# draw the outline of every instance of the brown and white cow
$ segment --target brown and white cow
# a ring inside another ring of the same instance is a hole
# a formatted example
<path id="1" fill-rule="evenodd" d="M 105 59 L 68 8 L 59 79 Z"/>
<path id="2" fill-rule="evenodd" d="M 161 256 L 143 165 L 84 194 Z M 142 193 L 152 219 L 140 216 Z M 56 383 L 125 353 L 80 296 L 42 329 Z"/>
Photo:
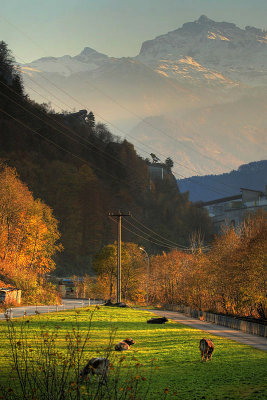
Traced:
<path id="1" fill-rule="evenodd" d="M 200 340 L 199 348 L 201 352 L 201 360 L 203 363 L 204 357 L 206 362 L 212 359 L 212 354 L 214 350 L 214 344 L 210 339 L 204 338 Z"/>
<path id="2" fill-rule="evenodd" d="M 121 351 L 130 350 L 131 346 L 136 343 L 135 342 L 133 339 L 129 338 L 126 339 L 121 341 L 115 345 L 115 350 L 117 351 Z"/>

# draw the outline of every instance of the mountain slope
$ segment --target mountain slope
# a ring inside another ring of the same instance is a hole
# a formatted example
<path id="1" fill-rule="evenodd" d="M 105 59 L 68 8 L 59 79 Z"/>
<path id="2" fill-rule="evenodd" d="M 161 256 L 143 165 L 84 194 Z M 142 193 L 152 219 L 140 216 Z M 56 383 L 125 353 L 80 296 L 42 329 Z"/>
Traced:
<path id="1" fill-rule="evenodd" d="M 253 162 L 242 165 L 236 170 L 234 170 L 229 173 L 218 175 L 195 176 L 185 179 L 180 179 L 177 181 L 181 192 L 189 191 L 189 199 L 194 202 L 199 201 L 208 201 L 223 197 L 239 194 L 241 187 L 257 190 L 266 191 L 267 183 L 267 160 L 261 160 L 263 161 Z"/>

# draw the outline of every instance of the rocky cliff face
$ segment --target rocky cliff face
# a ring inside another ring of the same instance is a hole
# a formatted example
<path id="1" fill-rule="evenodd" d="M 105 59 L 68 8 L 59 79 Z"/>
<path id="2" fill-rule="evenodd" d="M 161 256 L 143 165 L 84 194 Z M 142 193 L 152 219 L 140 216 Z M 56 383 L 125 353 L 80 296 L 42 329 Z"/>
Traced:
<path id="1" fill-rule="evenodd" d="M 194 83 L 200 84 L 202 79 L 205 84 L 214 84 L 230 86 L 242 83 L 248 85 L 258 85 L 267 84 L 267 32 L 253 27 L 248 27 L 241 29 L 232 23 L 222 22 L 216 22 L 203 15 L 197 21 L 186 23 L 180 28 L 176 30 L 160 36 L 154 39 L 143 43 L 138 59 L 164 75 L 180 80 L 185 79 Z"/>

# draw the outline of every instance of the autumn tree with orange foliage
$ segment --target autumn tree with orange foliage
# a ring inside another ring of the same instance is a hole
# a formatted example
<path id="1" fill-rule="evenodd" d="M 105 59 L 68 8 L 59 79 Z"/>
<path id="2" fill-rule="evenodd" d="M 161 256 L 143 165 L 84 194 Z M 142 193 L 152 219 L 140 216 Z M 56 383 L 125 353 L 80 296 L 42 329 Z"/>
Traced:
<path id="1" fill-rule="evenodd" d="M 225 234 L 217 238 L 209 255 L 209 270 L 211 273 L 213 285 L 216 295 L 217 310 L 226 313 L 236 315 L 245 315 L 257 317 L 266 318 L 267 314 L 267 303 L 266 299 L 267 279 L 267 213 L 259 211 L 256 215 L 248 215 L 244 222 L 236 232 L 234 229 L 228 229 Z"/>
<path id="2" fill-rule="evenodd" d="M 224 233 L 215 239 L 209 252 L 205 253 L 197 252 L 190 254 L 174 250 L 166 254 L 156 256 L 151 258 L 150 300 L 155 303 L 168 304 L 182 304 L 200 310 L 240 316 L 247 316 L 264 319 L 267 315 L 267 303 L 266 299 L 267 283 L 267 214 L 262 211 L 255 215 L 249 215 L 237 231 L 232 228 L 226 229 Z"/>
<path id="3" fill-rule="evenodd" d="M 137 244 L 129 242 L 122 243 L 121 259 L 122 263 L 122 281 L 121 288 L 123 301 L 145 302 L 146 293 L 146 262 L 144 259 L 142 251 L 139 249 Z M 106 246 L 95 256 L 94 267 L 97 277 L 95 284 L 94 293 L 96 297 L 108 299 L 115 301 L 116 299 L 117 271 L 117 243 Z"/>
<path id="4" fill-rule="evenodd" d="M 55 264 L 53 258 L 56 252 L 61 250 L 61 246 L 58 242 L 60 235 L 58 229 L 58 222 L 54 217 L 51 209 L 40 200 L 35 200 L 26 185 L 20 181 L 15 170 L 3 164 L 0 167 L 0 273 L 3 278 L 13 282 L 17 288 L 22 289 L 24 301 L 30 302 L 43 301 L 49 296 L 51 300 L 56 298 L 51 296 L 53 289 L 45 281 L 45 276 L 55 268 Z"/>

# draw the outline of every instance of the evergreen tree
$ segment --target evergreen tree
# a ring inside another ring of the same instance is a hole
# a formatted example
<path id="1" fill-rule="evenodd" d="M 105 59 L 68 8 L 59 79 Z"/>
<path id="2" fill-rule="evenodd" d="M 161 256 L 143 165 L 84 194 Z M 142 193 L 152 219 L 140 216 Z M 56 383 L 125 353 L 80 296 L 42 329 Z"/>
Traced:
<path id="1" fill-rule="evenodd" d="M 168 170 L 172 170 L 170 169 L 172 168 L 174 164 L 171 158 L 169 157 L 165 160 L 165 164 Z"/>
<path id="2" fill-rule="evenodd" d="M 87 117 L 87 121 L 89 125 L 91 128 L 95 128 L 95 117 L 92 111 L 90 111 Z"/>
<path id="3" fill-rule="evenodd" d="M 23 94 L 23 87 L 21 77 L 19 72 L 15 65 L 15 61 L 12 55 L 5 42 L 1 40 L 0 45 L 0 82 L 4 84 L 1 87 L 1 92 L 6 91 L 4 85 L 7 85 L 13 89 L 17 93 L 21 95 Z"/>

